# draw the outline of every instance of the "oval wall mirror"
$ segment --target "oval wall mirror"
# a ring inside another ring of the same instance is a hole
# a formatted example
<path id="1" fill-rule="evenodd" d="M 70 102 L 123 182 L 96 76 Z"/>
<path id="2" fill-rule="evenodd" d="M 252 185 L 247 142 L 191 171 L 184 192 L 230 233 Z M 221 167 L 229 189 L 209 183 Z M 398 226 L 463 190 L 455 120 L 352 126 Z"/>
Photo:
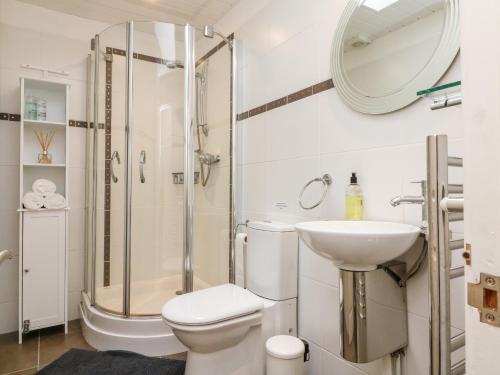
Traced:
<path id="1" fill-rule="evenodd" d="M 453 61 L 460 47 L 459 19 L 459 0 L 351 0 L 342 15 L 333 40 L 331 60 L 333 81 L 339 93 L 346 103 L 356 111 L 369 114 L 382 114 L 398 110 L 417 100 L 416 92 L 434 86 L 445 73 Z"/>

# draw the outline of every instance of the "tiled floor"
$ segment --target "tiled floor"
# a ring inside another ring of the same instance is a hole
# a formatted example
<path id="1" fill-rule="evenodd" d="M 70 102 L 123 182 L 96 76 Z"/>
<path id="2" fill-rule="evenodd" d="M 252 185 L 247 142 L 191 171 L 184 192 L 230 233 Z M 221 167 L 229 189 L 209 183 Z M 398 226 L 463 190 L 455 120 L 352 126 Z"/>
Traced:
<path id="1" fill-rule="evenodd" d="M 22 345 L 18 345 L 18 337 L 17 332 L 0 335 L 0 375 L 24 375 L 35 374 L 36 371 L 55 360 L 71 348 L 76 348 L 90 350 L 95 350 L 86 343 L 82 335 L 81 328 L 79 319 L 69 322 L 68 334 L 65 336 L 63 327 L 55 327 L 33 332 L 26 336 Z M 167 357 L 169 358 L 185 360 L 185 353 Z"/>
<path id="2" fill-rule="evenodd" d="M 0 335 L 0 375 L 9 374 L 21 375 L 34 374 L 39 369 L 56 359 L 67 351 L 72 348 L 77 348 L 91 350 L 95 350 L 87 344 L 82 336 L 80 323 L 79 319 L 69 322 L 68 332 L 65 336 L 63 326 L 49 328 L 31 333 L 24 338 L 22 346 L 18 344 L 18 336 L 17 332 Z"/>

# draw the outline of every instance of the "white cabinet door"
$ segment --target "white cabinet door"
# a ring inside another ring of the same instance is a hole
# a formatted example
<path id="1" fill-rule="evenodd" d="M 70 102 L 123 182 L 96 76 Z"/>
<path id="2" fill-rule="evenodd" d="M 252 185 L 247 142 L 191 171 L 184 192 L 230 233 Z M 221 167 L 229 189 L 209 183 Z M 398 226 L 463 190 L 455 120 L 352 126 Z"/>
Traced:
<path id="1" fill-rule="evenodd" d="M 25 212 L 23 216 L 23 259 L 22 276 L 23 304 L 23 321 L 30 320 L 30 330 L 47 326 L 64 323 L 65 317 L 65 264 L 66 260 L 65 247 L 66 238 L 65 221 L 65 211 L 48 211 L 44 212 Z"/>

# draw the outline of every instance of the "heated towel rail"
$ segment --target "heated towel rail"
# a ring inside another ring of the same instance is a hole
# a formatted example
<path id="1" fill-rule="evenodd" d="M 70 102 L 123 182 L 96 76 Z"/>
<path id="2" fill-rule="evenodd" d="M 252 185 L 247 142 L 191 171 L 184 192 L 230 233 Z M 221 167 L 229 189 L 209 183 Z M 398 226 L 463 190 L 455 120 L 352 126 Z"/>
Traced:
<path id="1" fill-rule="evenodd" d="M 428 238 L 430 289 L 430 375 L 456 375 L 465 374 L 465 360 L 452 364 L 451 353 L 465 346 L 465 333 L 451 338 L 450 313 L 450 280 L 464 276 L 464 267 L 451 268 L 451 251 L 464 249 L 464 240 L 452 240 L 450 234 L 449 223 L 463 220 L 463 198 L 448 197 L 449 194 L 463 194 L 463 185 L 448 184 L 448 168 L 453 167 L 463 167 L 463 159 L 448 156 L 448 141 L 446 135 L 427 136 L 427 179 L 428 223 L 429 227 Z"/>

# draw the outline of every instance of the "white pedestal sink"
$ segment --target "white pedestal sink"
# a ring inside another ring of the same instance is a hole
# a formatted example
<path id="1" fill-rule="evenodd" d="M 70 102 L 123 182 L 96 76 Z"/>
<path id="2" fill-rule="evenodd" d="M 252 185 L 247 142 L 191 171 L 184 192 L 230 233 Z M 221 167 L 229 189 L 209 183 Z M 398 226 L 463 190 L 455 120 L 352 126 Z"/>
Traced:
<path id="1" fill-rule="evenodd" d="M 338 268 L 350 271 L 370 271 L 376 269 L 378 265 L 386 263 L 405 253 L 415 242 L 421 232 L 421 228 L 415 226 L 399 223 L 368 221 L 315 221 L 295 224 L 301 239 L 314 251 L 320 255 L 332 260 Z"/>

